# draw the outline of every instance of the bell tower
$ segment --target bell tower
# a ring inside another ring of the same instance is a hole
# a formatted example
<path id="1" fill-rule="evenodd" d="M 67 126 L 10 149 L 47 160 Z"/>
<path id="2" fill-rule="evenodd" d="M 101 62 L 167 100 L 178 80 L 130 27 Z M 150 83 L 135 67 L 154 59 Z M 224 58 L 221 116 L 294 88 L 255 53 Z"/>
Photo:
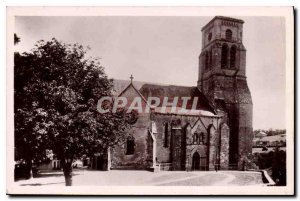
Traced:
<path id="1" fill-rule="evenodd" d="M 243 25 L 244 21 L 228 17 L 216 16 L 207 24 L 202 29 L 202 50 L 199 59 L 198 87 L 206 96 L 218 109 L 226 112 L 225 122 L 229 125 L 230 129 L 229 146 L 229 166 L 233 169 L 242 169 L 245 163 L 243 162 L 248 154 L 252 153 L 252 142 L 253 136 L 252 131 L 252 111 L 253 111 L 251 94 L 247 84 L 246 73 L 246 50 L 242 42 L 243 34 Z"/>

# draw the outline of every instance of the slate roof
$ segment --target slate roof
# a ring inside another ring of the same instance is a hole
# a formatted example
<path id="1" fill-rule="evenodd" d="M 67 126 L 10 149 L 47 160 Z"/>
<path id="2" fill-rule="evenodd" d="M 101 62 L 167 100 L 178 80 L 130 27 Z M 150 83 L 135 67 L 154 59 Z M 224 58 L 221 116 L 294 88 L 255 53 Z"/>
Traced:
<path id="1" fill-rule="evenodd" d="M 168 97 L 168 102 L 172 102 L 174 98 L 174 97 L 178 97 L 178 102 L 177 107 L 182 107 L 183 103 L 183 101 L 182 97 L 189 97 L 192 99 L 188 100 L 186 109 L 192 109 L 192 106 L 194 98 L 198 98 L 196 110 L 202 110 L 214 112 L 213 108 L 210 106 L 209 102 L 205 96 L 199 91 L 197 87 L 177 86 L 171 85 L 165 86 L 161 85 L 149 84 L 144 84 L 139 91 L 145 98 L 146 99 L 149 97 L 156 97 L 160 98 L 160 105 L 157 107 L 161 107 L 163 102 L 164 97 Z"/>
<path id="2" fill-rule="evenodd" d="M 208 111 L 214 114 L 216 114 L 214 109 L 207 99 L 204 94 L 199 91 L 197 87 L 185 86 L 166 85 L 162 84 L 156 84 L 137 81 L 133 81 L 133 85 L 135 89 L 139 91 L 140 93 L 146 100 L 150 97 L 156 97 L 160 98 L 160 105 L 157 106 L 161 108 L 163 101 L 164 97 L 168 97 L 168 103 L 173 101 L 174 97 L 178 97 L 178 102 L 177 107 L 182 107 L 183 103 L 182 97 L 190 97 L 190 100 L 187 101 L 187 105 L 186 109 L 192 109 L 192 106 L 194 98 L 198 98 L 196 110 Z M 119 95 L 130 83 L 130 81 L 120 80 L 114 80 L 114 90 L 115 95 Z"/>

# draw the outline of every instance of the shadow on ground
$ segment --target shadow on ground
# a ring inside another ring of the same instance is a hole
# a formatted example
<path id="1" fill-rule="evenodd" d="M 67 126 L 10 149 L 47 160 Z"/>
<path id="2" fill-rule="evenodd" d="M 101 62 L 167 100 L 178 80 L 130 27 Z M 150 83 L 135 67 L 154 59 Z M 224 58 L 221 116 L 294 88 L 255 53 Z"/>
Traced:
<path id="1" fill-rule="evenodd" d="M 40 178 L 55 177 L 60 177 L 64 176 L 63 173 L 52 173 L 54 174 L 50 173 L 46 173 L 48 174 L 43 173 L 41 174 L 39 174 L 34 177 L 36 178 Z M 71 174 L 74 176 L 78 175 L 80 174 L 73 174 L 75 173 Z"/>
<path id="2" fill-rule="evenodd" d="M 48 185 L 63 184 L 66 182 L 57 182 L 55 183 L 40 183 L 26 184 L 22 184 L 19 186 L 37 186 Z"/>

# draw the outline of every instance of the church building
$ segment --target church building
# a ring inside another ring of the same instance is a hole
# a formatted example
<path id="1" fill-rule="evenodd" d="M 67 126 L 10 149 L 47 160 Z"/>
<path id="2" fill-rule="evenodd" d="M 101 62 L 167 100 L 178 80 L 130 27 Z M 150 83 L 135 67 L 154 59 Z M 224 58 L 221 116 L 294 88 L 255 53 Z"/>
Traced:
<path id="1" fill-rule="evenodd" d="M 253 137 L 252 130 L 252 101 L 246 78 L 246 50 L 242 42 L 244 21 L 228 17 L 216 16 L 202 28 L 202 49 L 199 57 L 198 78 L 197 86 L 192 87 L 144 83 L 140 84 L 132 80 L 117 96 L 126 97 L 129 101 L 139 96 L 142 101 L 142 107 L 146 107 L 149 96 L 161 98 L 160 104 L 151 109 L 150 112 L 139 112 L 137 118 L 133 123 L 127 141 L 123 144 L 111 148 L 106 156 L 98 156 L 93 162 L 92 167 L 98 169 L 119 169 L 170 170 L 181 170 L 190 171 L 199 170 L 203 171 L 219 169 L 223 170 L 234 169 L 243 170 L 245 158 L 251 154 Z M 182 106 L 182 97 L 188 97 L 198 100 L 196 107 L 192 109 L 192 103 L 188 100 L 186 112 L 173 111 L 168 108 L 161 110 L 164 97 L 168 97 L 169 103 L 176 97 L 180 98 L 176 107 Z"/>

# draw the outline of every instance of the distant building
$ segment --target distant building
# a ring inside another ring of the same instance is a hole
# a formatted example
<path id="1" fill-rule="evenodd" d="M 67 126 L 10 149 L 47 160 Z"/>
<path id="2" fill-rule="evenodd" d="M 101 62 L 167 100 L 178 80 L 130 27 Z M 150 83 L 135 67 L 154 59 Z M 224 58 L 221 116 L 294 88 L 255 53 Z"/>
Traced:
<path id="1" fill-rule="evenodd" d="M 62 168 L 61 161 L 56 159 L 53 159 L 48 162 L 44 162 L 38 165 L 37 168 L 40 170 L 60 170 Z"/>
<path id="2" fill-rule="evenodd" d="M 266 137 L 267 135 L 265 132 L 261 131 L 259 133 L 255 135 L 255 137 L 260 138 Z"/>

